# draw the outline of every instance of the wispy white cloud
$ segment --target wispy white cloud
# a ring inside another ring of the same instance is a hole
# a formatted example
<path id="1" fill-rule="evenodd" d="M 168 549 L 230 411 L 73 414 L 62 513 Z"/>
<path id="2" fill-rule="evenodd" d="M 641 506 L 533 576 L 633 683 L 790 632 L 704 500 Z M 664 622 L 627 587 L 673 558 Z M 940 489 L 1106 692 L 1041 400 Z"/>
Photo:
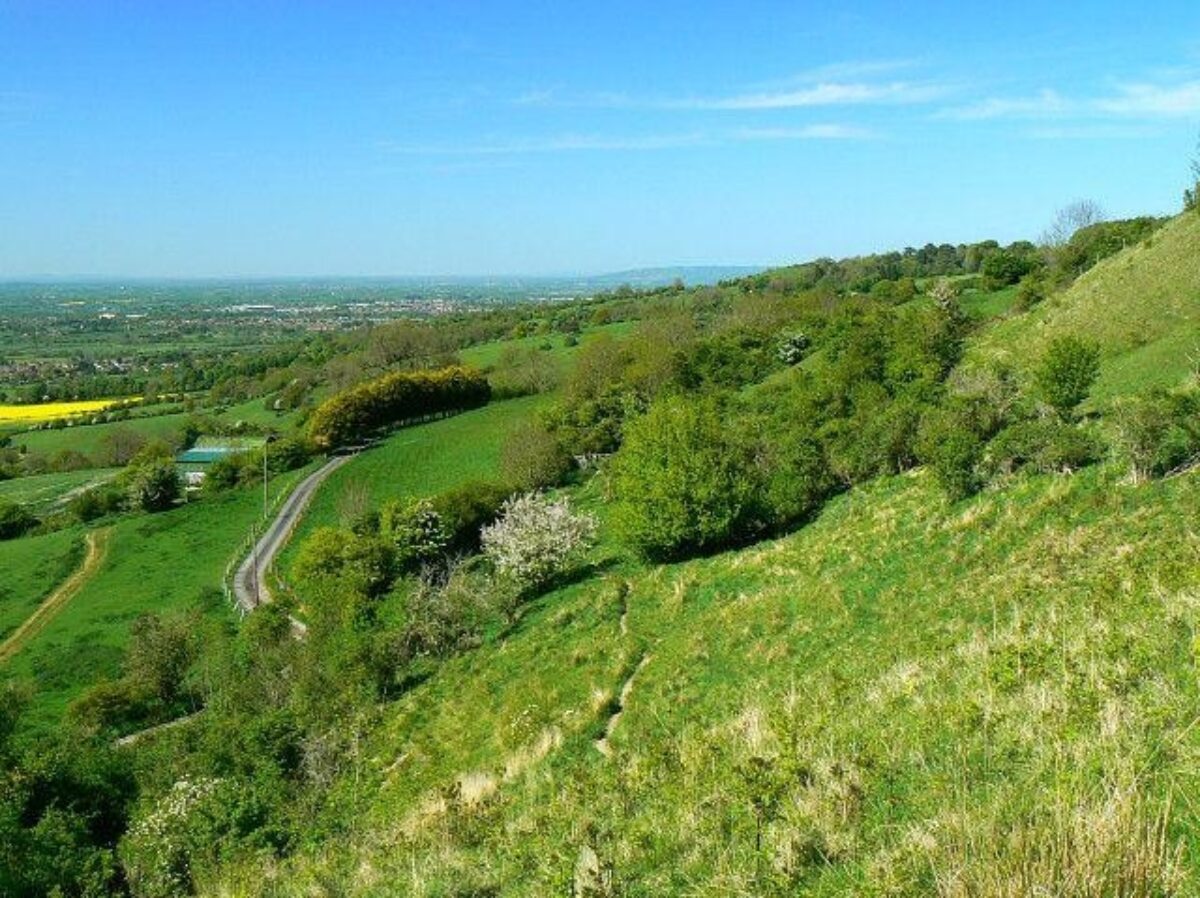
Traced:
<path id="1" fill-rule="evenodd" d="M 744 128 L 730 133 L 733 139 L 741 141 L 782 141 L 805 140 L 869 140 L 879 136 L 873 131 L 863 127 L 839 124 L 816 124 L 792 128 L 785 127 L 775 128 Z"/>
<path id="2" fill-rule="evenodd" d="M 787 109 L 847 105 L 884 104 L 912 104 L 927 103 L 945 96 L 949 88 L 940 84 L 897 81 L 881 83 L 860 81 L 826 81 L 794 89 L 745 93 L 720 97 L 700 97 L 662 101 L 659 105 L 664 108 L 740 111 Z"/>
<path id="3" fill-rule="evenodd" d="M 1200 80 L 1192 80 L 1167 86 L 1147 83 L 1130 84 L 1122 86 L 1116 94 L 1095 101 L 1095 108 L 1101 112 L 1124 116 L 1166 118 L 1194 116 L 1200 114 Z"/>
<path id="4" fill-rule="evenodd" d="M 381 151 L 400 155 L 447 157 L 490 157 L 579 152 L 629 152 L 652 151 L 764 141 L 862 140 L 876 138 L 875 132 L 853 125 L 826 123 L 787 128 L 747 128 L 717 131 L 695 131 L 646 135 L 567 134 L 536 138 L 523 138 L 459 144 L 412 144 L 397 142 L 384 142 L 379 145 Z"/>
<path id="5" fill-rule="evenodd" d="M 941 110 L 936 117 L 959 120 L 1024 119 L 1089 120 L 1118 118 L 1152 120 L 1187 117 L 1200 115 L 1200 80 L 1185 80 L 1167 84 L 1146 82 L 1121 85 L 1107 94 L 1090 96 L 1068 97 L 1052 89 L 1044 89 L 1032 95 L 1011 97 L 991 97 L 973 103 Z"/>
<path id="6" fill-rule="evenodd" d="M 972 103 L 942 110 L 937 117 L 968 121 L 1007 118 L 1037 118 L 1060 117 L 1074 110 L 1075 104 L 1054 90 L 1045 89 L 1032 96 L 997 98 L 988 98 Z"/>

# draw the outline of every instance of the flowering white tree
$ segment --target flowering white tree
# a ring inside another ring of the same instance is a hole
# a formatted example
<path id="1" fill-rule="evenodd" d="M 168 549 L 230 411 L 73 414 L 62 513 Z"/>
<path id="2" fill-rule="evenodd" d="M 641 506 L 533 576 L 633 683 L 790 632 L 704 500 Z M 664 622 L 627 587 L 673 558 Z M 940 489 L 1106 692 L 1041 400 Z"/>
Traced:
<path id="1" fill-rule="evenodd" d="M 500 518 L 481 532 L 484 554 L 491 560 L 499 574 L 514 581 L 523 588 L 533 588 L 544 585 L 567 570 L 578 561 L 594 540 L 597 522 L 590 515 L 572 513 L 567 497 L 554 500 L 534 492 L 509 499 L 502 508 Z"/>

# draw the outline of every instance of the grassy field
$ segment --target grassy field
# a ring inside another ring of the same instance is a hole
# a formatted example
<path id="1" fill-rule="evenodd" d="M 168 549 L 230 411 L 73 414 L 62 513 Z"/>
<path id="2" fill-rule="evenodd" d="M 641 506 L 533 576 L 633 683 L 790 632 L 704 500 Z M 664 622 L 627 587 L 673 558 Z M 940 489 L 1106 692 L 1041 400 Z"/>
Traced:
<path id="1" fill-rule="evenodd" d="M 23 446 L 31 453 L 50 454 L 64 450 L 72 450 L 82 452 L 90 457 L 99 458 L 104 452 L 106 440 L 115 431 L 131 430 L 151 440 L 158 439 L 169 441 L 177 439 L 186 417 L 183 413 L 150 417 L 136 417 L 127 421 L 89 425 L 78 425 L 67 428 L 30 431 L 12 435 L 12 443 L 16 446 Z"/>
<path id="2" fill-rule="evenodd" d="M 506 435 L 516 424 L 532 415 L 550 401 L 546 395 L 499 402 L 449 418 L 403 429 L 394 434 L 381 445 L 365 452 L 333 473 L 315 497 L 305 517 L 279 559 L 280 570 L 287 571 L 303 538 L 318 527 L 340 525 L 342 509 L 352 496 L 362 495 L 373 509 L 389 499 L 407 496 L 430 496 L 466 481 L 497 477 L 500 448 Z"/>
<path id="3" fill-rule="evenodd" d="M 98 680 L 117 674 L 131 622 L 143 613 L 193 609 L 207 615 L 232 615 L 220 591 L 222 573 L 261 514 L 262 489 L 249 487 L 157 514 L 125 517 L 114 526 L 105 561 L 96 575 L 25 649 L 13 658 L 5 672 L 36 684 L 36 698 L 28 725 L 34 728 L 52 727 L 70 700 Z M 272 490 L 291 487 L 307 469 L 277 477 Z"/>
<path id="4" fill-rule="evenodd" d="M 35 610 L 40 601 L 71 573 L 82 557 L 82 539 L 78 529 L 69 529 L 44 535 L 0 542 L 0 571 L 4 572 L 0 580 L 0 642 Z"/>
<path id="5" fill-rule="evenodd" d="M 0 498 L 26 505 L 39 512 L 51 509 L 72 493 L 106 481 L 112 478 L 120 469 L 94 469 L 23 477 L 0 482 Z"/>

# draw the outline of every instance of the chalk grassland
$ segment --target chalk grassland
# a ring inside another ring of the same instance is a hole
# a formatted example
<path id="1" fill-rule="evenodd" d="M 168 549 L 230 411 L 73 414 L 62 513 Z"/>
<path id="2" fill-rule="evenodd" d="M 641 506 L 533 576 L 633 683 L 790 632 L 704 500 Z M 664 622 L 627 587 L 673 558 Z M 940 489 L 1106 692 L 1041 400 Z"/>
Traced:
<path id="1" fill-rule="evenodd" d="M 354 809 L 336 846 L 294 861 L 285 876 L 297 890 L 336 881 L 340 895 L 366 895 L 386 883 L 400 894 L 435 895 L 465 884 L 507 895 L 551 894 L 594 851 L 606 876 L 639 894 L 680 894 L 697 882 L 712 885 L 704 894 L 1009 894 L 987 886 L 1023 875 L 1052 884 L 1090 872 L 1141 875 L 1152 885 L 1185 875 L 1182 859 L 1200 848 L 1200 815 L 1182 796 L 1196 790 L 1200 735 L 1193 722 L 1199 695 L 1193 655 L 1200 608 L 1193 512 L 1200 502 L 1200 477 L 1189 475 L 1142 487 L 1124 485 L 1117 470 L 1103 467 L 1071 477 L 1033 477 L 949 507 L 924 473 L 882 480 L 836 499 L 815 522 L 792 536 L 712 558 L 656 568 L 622 568 L 540 599 L 513 634 L 452 662 L 393 705 L 335 806 Z M 646 656 L 611 739 L 611 760 L 595 748 L 623 682 Z M 629 581 L 627 633 L 622 633 L 618 578 Z M 1156 829 L 1170 795 L 1176 796 L 1168 831 Z M 769 760 L 770 777 L 755 774 L 755 758 Z"/>
<path id="2" fill-rule="evenodd" d="M 1200 369 L 1200 232 L 1200 215 L 1183 215 L 1171 221 L 1147 240 L 1099 263 L 1065 292 L 1050 298 L 1025 315 L 1013 317 L 984 333 L 971 354 L 974 358 L 1003 358 L 1021 366 L 1036 358 L 1053 337 L 1068 334 L 1098 341 L 1102 350 L 1102 370 L 1092 398 L 1100 405 L 1123 393 L 1155 386 L 1173 386 Z"/>
<path id="3" fill-rule="evenodd" d="M 117 675 L 132 623 L 140 614 L 194 609 L 203 615 L 235 621 L 221 593 L 221 576 L 263 511 L 261 488 L 248 487 L 155 515 L 141 515 L 122 519 L 113 526 L 104 562 L 89 581 L 37 636 L 5 665 L 4 673 L 33 681 L 38 687 L 28 726 L 35 729 L 52 728 L 71 699 L 100 680 Z M 310 469 L 306 468 L 272 480 L 271 492 L 290 488 Z"/>
<path id="4" fill-rule="evenodd" d="M 73 528 L 38 536 L 0 542 L 0 618 L 0 641 L 2 641 L 34 611 L 42 600 L 75 569 L 83 554 L 83 544 L 81 531 Z"/>
<path id="5" fill-rule="evenodd" d="M 104 399 L 67 402 L 58 402 L 24 405 L 0 404 L 0 426 L 15 424 L 29 424 L 65 418 L 73 418 L 105 410 L 119 400 Z"/>

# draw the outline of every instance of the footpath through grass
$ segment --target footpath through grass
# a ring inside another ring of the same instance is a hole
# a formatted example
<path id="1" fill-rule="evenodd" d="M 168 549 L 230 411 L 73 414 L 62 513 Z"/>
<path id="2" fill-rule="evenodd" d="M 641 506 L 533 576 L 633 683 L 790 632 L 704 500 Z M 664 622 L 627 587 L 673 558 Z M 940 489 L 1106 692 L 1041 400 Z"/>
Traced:
<path id="1" fill-rule="evenodd" d="M 82 532 L 78 527 L 47 534 L 0 542 L 0 619 L 0 641 L 6 639 L 77 566 L 83 554 Z"/>

